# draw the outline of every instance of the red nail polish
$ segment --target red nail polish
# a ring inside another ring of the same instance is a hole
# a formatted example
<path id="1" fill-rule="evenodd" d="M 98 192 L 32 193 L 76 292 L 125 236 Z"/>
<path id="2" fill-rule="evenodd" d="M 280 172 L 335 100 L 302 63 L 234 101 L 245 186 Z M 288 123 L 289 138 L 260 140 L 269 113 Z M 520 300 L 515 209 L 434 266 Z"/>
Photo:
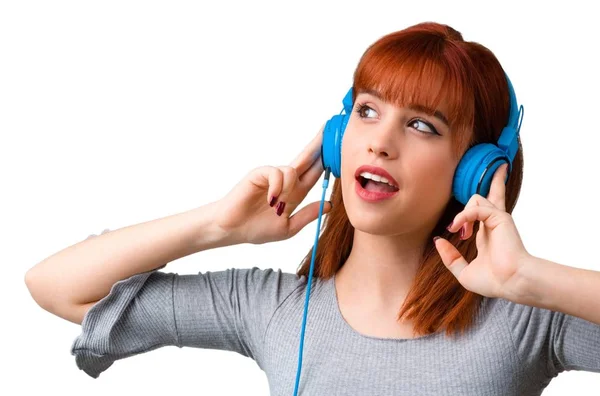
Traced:
<path id="1" fill-rule="evenodd" d="M 277 199 L 277 197 L 273 196 L 272 196 L 269 204 L 272 208 L 273 207 Z"/>
<path id="2" fill-rule="evenodd" d="M 285 207 L 285 202 L 279 202 L 277 206 L 276 212 L 278 216 L 282 216 L 281 215 Z"/>

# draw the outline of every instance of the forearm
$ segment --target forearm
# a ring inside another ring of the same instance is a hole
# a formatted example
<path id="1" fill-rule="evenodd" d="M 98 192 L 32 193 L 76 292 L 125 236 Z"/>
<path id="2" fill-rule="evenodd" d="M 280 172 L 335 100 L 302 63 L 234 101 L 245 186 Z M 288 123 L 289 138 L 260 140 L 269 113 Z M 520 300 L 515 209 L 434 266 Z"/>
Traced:
<path id="1" fill-rule="evenodd" d="M 111 231 L 82 241 L 66 248 L 45 259 L 27 272 L 25 280 L 31 294 L 38 304 L 51 312 L 52 306 L 82 304 L 99 300 L 108 294 L 113 284 L 132 275 L 153 270 L 182 257 L 204 250 L 234 244 L 227 235 L 214 226 L 217 202 L 214 202 L 188 211 Z"/>
<path id="2" fill-rule="evenodd" d="M 544 308 L 572 315 L 600 325 L 600 272 L 563 265 L 536 257 L 529 256 L 520 267 L 515 284 L 517 286 L 514 292 L 508 293 L 507 298 L 517 303 Z"/>

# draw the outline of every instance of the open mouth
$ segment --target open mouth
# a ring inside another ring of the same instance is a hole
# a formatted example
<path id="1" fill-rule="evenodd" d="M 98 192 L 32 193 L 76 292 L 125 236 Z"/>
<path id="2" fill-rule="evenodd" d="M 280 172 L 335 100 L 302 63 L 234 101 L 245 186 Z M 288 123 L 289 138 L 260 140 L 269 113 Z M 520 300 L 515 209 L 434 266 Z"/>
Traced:
<path id="1" fill-rule="evenodd" d="M 383 182 L 379 182 L 360 176 L 359 175 L 356 179 L 362 188 L 368 191 L 387 193 L 396 192 L 400 189 L 387 183 Z"/>
<path id="2" fill-rule="evenodd" d="M 366 185 L 368 181 L 369 180 L 361 176 L 360 175 L 357 179 L 357 180 L 362 188 L 365 188 Z"/>

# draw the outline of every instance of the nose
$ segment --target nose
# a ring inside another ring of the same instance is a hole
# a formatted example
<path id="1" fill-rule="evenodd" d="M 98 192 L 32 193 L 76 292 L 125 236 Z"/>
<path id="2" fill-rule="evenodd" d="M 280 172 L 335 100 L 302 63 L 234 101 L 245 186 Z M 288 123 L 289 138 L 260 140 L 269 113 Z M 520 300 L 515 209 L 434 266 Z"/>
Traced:
<path id="1" fill-rule="evenodd" d="M 369 153 L 373 153 L 378 156 L 382 156 L 388 158 L 395 158 L 398 154 L 397 142 L 398 132 L 393 125 L 381 125 L 381 124 L 373 130 L 368 141 L 368 149 Z"/>
<path id="2" fill-rule="evenodd" d="M 369 148 L 369 152 L 371 153 L 375 153 L 376 155 L 380 155 L 385 157 L 389 157 L 388 151 L 385 150 L 375 146 L 371 145 Z"/>

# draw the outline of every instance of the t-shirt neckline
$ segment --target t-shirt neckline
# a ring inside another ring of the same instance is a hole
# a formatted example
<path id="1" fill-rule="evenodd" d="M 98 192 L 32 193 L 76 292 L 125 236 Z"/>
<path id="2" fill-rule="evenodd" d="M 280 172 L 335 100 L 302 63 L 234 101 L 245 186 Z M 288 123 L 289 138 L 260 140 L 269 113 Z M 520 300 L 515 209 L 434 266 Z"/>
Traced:
<path id="1" fill-rule="evenodd" d="M 332 302 L 335 319 L 344 329 L 355 337 L 368 341 L 374 342 L 413 343 L 427 341 L 439 336 L 441 332 L 433 333 L 412 338 L 393 338 L 372 336 L 363 334 L 354 329 L 346 320 L 343 316 L 340 309 L 335 284 L 335 279 L 336 273 L 328 281 L 328 290 L 331 302 Z"/>

